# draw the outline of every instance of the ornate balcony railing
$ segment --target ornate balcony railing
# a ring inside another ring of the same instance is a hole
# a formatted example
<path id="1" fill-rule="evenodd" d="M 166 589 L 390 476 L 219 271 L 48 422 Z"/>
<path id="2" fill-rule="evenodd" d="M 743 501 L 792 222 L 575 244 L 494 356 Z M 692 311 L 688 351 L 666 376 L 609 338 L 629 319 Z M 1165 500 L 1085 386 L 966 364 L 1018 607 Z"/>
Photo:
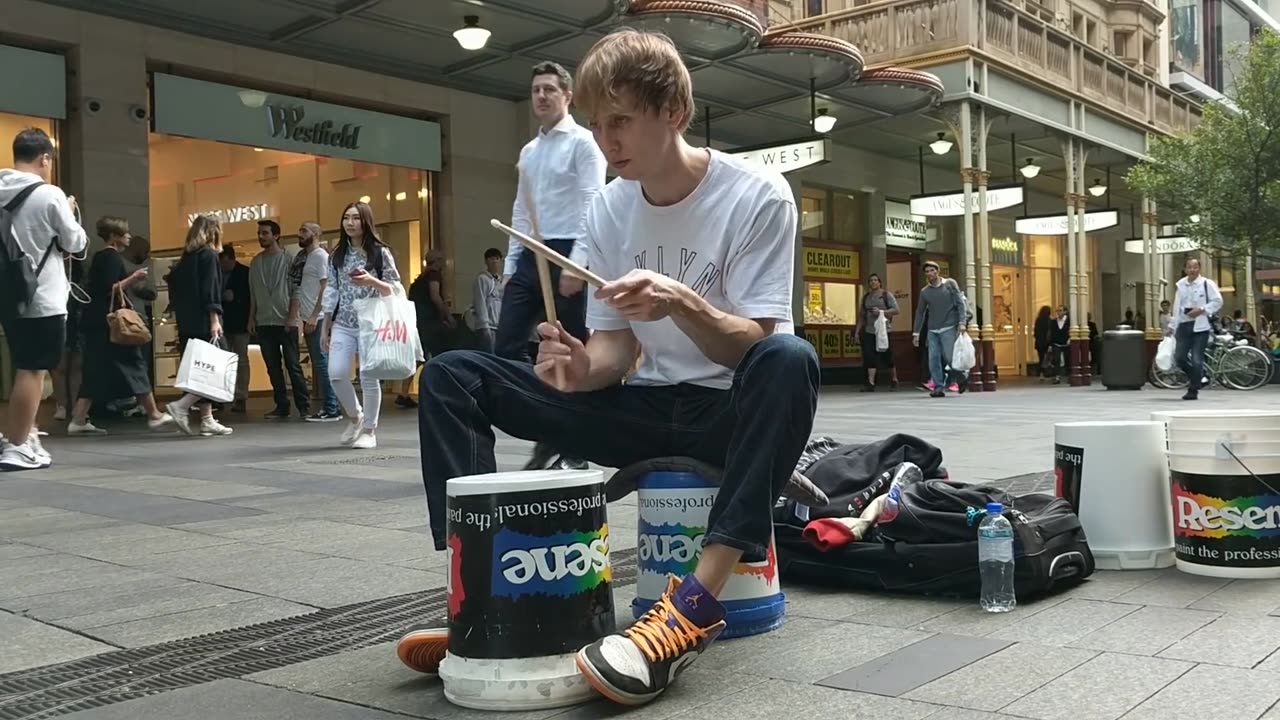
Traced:
<path id="1" fill-rule="evenodd" d="M 1065 88 L 1116 113 L 1137 118 L 1159 130 L 1172 133 L 1188 130 L 1199 122 L 1200 107 L 1161 85 L 1158 81 L 1045 21 L 1035 2 L 1024 0 L 1014 3 L 1002 0 L 828 0 L 826 7 L 846 6 L 822 15 L 802 18 L 805 0 L 770 0 L 769 15 L 771 29 L 781 26 L 830 35 L 851 42 L 861 50 L 868 66 L 890 63 L 911 65 L 911 59 L 963 48 L 975 48 L 994 59 L 1059 88 Z"/>

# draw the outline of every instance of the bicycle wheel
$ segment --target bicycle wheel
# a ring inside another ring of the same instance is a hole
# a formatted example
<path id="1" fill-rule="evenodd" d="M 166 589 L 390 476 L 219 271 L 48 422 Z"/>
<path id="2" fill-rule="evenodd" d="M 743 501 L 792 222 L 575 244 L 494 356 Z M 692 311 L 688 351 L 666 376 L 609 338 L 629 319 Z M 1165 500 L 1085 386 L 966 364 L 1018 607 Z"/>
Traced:
<path id="1" fill-rule="evenodd" d="M 1161 371 L 1153 360 L 1150 370 L 1150 378 L 1151 382 L 1155 387 L 1163 389 L 1179 389 L 1187 386 L 1188 382 L 1185 374 L 1179 369 L 1176 366 L 1167 371 Z"/>
<path id="2" fill-rule="evenodd" d="M 1230 348 L 1223 354 L 1218 366 L 1218 373 L 1221 383 L 1228 388 L 1239 390 L 1254 390 L 1270 381 L 1272 370 L 1272 362 L 1265 352 L 1255 347 L 1244 345 Z"/>

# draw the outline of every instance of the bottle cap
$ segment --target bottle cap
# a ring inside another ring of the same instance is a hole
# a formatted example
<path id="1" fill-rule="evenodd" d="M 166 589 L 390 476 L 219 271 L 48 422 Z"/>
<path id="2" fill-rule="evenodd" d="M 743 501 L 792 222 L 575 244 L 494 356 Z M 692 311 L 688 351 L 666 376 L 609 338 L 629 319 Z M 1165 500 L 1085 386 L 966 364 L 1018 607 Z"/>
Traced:
<path id="1" fill-rule="evenodd" d="M 988 515 L 1002 515 L 1004 508 L 1002 503 L 996 502 L 989 502 L 986 507 Z"/>

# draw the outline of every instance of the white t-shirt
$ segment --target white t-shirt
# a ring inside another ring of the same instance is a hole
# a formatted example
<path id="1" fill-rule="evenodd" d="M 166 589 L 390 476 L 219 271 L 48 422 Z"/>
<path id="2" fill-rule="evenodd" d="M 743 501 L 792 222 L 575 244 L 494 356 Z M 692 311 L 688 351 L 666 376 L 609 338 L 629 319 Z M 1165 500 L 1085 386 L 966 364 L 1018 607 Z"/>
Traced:
<path id="1" fill-rule="evenodd" d="M 297 296 L 299 301 L 298 310 L 299 318 L 304 321 L 310 318 L 320 296 L 320 285 L 327 277 L 329 257 L 328 252 L 322 247 L 316 247 L 306 257 L 302 277 Z"/>
<path id="2" fill-rule="evenodd" d="M 718 310 L 749 319 L 776 319 L 775 333 L 794 333 L 791 309 L 797 212 L 791 188 L 779 172 L 756 169 L 713 149 L 705 177 L 689 196 L 672 206 L 653 206 L 644 196 L 639 182 L 618 178 L 609 183 L 589 207 L 587 221 L 590 267 L 608 281 L 616 279 L 635 269 L 648 269 L 675 279 L 692 288 Z M 655 322 L 630 322 L 588 290 L 587 325 L 598 331 L 631 329 L 641 344 L 643 360 L 629 385 L 671 385 L 686 383 L 722 389 L 731 387 L 734 371 L 711 361 L 669 317 Z"/>

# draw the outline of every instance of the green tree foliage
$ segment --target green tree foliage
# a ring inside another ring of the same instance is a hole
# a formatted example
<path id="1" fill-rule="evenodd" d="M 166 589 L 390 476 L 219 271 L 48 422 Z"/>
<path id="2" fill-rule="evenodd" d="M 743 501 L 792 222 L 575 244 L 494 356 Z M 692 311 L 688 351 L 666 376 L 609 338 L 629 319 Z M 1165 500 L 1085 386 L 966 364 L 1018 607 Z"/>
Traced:
<path id="1" fill-rule="evenodd" d="M 1125 178 L 1129 185 L 1157 201 L 1163 217 L 1175 215 L 1182 220 L 1182 232 L 1210 252 L 1237 257 L 1280 250 L 1280 36 L 1268 29 L 1258 34 L 1250 45 L 1230 49 L 1230 62 L 1237 64 L 1235 84 L 1227 93 L 1237 110 L 1214 103 L 1205 107 L 1202 122 L 1187 135 L 1153 138 L 1147 159 L 1135 166 Z M 1200 215 L 1200 223 L 1185 222 L 1193 215 Z"/>

